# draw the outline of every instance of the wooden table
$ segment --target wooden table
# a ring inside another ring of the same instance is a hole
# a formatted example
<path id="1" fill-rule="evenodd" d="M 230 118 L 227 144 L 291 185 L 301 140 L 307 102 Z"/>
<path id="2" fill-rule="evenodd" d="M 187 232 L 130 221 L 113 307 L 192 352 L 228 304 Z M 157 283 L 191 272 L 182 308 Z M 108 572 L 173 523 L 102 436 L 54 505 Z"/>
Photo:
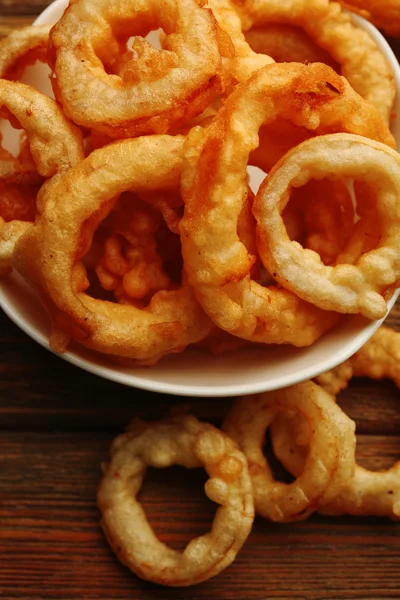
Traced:
<path id="1" fill-rule="evenodd" d="M 257 518 L 252 534 L 234 564 L 217 578 L 191 589 L 169 590 L 140 581 L 119 563 L 107 545 L 99 525 L 99 515 L 95 501 L 101 461 L 106 460 L 111 441 L 134 416 L 153 418 L 167 415 L 173 407 L 187 403 L 195 415 L 218 424 L 230 403 L 226 400 L 179 399 L 126 388 L 85 373 L 43 350 L 13 325 L 4 314 L 0 316 L 0 599 L 81 598 L 146 600 L 187 599 L 266 600 L 272 598 L 288 599 L 392 599 L 400 597 L 400 525 L 385 519 L 363 518 L 332 519 L 314 515 L 307 522 L 278 526 Z M 205 476 L 200 470 L 186 472 L 177 468 L 150 472 L 140 497 L 160 539 L 181 550 L 191 538 L 206 532 L 211 522 L 215 506 L 205 498 L 203 491 Z M 376 383 L 358 379 L 340 398 L 340 404 L 357 423 L 358 441 L 357 453 L 360 464 L 375 469 L 388 467 L 400 454 L 400 412 L 397 389 L 390 382 Z M 48 4 L 43 0 L 0 0 L 0 35 L 28 22 Z M 387 322 L 400 330 L 400 307 L 396 307 Z"/>

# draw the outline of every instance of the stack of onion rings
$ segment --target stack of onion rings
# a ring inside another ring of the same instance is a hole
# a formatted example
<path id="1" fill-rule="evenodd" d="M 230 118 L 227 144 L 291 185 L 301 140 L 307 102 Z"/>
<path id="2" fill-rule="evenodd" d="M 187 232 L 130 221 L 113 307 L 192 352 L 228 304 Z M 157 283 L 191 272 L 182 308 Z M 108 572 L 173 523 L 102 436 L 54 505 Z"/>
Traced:
<path id="1" fill-rule="evenodd" d="M 295 64 L 271 65 L 263 68 L 233 92 L 207 129 L 196 128 L 192 130 L 185 145 L 185 159 L 182 178 L 182 190 L 185 203 L 185 213 L 181 222 L 182 248 L 187 274 L 199 300 L 206 312 L 220 328 L 248 340 L 267 343 L 291 343 L 298 346 L 310 344 L 335 322 L 335 315 L 316 310 L 285 289 L 270 287 L 265 289 L 249 277 L 254 260 L 238 237 L 237 230 L 237 217 L 242 208 L 246 194 L 246 169 L 250 154 L 258 145 L 258 130 L 263 123 L 272 123 L 276 117 L 296 115 L 296 125 L 317 133 L 338 129 L 367 136 L 392 145 L 391 137 L 374 107 L 362 101 L 341 77 L 326 66 L 317 63 L 309 66 Z M 207 203 L 204 202 L 204 190 L 207 190 Z M 366 113 L 370 114 L 368 120 L 362 117 Z M 228 171 L 229 179 L 223 177 Z"/>

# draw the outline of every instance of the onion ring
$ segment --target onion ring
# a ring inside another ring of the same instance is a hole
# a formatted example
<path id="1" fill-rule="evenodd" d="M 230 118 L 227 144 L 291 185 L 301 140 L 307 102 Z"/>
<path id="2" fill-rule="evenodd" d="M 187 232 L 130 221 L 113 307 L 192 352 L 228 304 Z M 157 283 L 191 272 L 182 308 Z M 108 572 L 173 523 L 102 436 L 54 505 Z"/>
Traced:
<path id="1" fill-rule="evenodd" d="M 0 215 L 0 275 L 6 275 L 12 271 L 13 265 L 13 254 L 15 245 L 18 239 L 28 230 L 32 223 L 16 220 L 6 222 Z"/>
<path id="2" fill-rule="evenodd" d="M 214 15 L 221 29 L 227 33 L 232 41 L 235 49 L 235 55 L 230 62 L 230 71 L 236 81 L 242 82 L 248 79 L 254 72 L 267 65 L 274 63 L 274 59 L 268 56 L 268 52 L 258 53 L 253 50 L 246 40 L 242 30 L 241 20 L 230 0 L 208 0 L 207 6 L 211 8 Z"/>
<path id="3" fill-rule="evenodd" d="M 395 96 L 394 77 L 389 65 L 373 39 L 367 32 L 353 25 L 349 14 L 343 10 L 339 3 L 326 0 L 290 0 L 283 2 L 279 0 L 235 0 L 235 5 L 243 19 L 243 27 L 247 31 L 253 27 L 259 27 L 265 24 L 276 23 L 292 25 L 303 28 L 306 33 L 317 45 L 326 50 L 341 67 L 341 74 L 346 77 L 351 85 L 358 94 L 377 108 L 387 124 L 390 120 Z"/>
<path id="4" fill-rule="evenodd" d="M 12 80 L 18 80 L 26 66 L 34 63 L 38 60 L 46 61 L 50 27 L 49 25 L 40 25 L 38 26 L 30 26 L 17 30 L 13 31 L 6 37 L 0 41 L 0 78 Z"/>
<path id="5" fill-rule="evenodd" d="M 355 445 L 354 424 L 336 405 L 331 397 L 313 382 L 305 382 L 285 389 L 269 393 L 239 398 L 224 421 L 223 429 L 232 439 L 236 441 L 248 460 L 250 473 L 252 478 L 256 513 L 273 521 L 286 522 L 305 519 L 314 511 L 333 500 L 343 489 L 354 470 L 354 449 Z M 275 480 L 267 460 L 262 451 L 264 433 L 280 412 L 293 411 L 304 416 L 310 426 L 312 433 L 312 440 L 303 471 L 295 482 L 286 484 Z"/>
<path id="6" fill-rule="evenodd" d="M 262 184 L 255 199 L 253 210 L 258 226 L 257 230 L 260 256 L 264 265 L 282 286 L 297 294 L 301 298 L 323 309 L 346 313 L 359 313 L 371 319 L 380 319 L 387 313 L 387 305 L 383 295 L 400 279 L 400 156 L 388 146 L 362 137 L 349 134 L 332 134 L 308 140 L 289 152 L 274 168 Z M 362 255 L 354 265 L 327 266 L 323 264 L 318 254 L 302 248 L 299 244 L 290 240 L 285 229 L 281 214 L 288 201 L 291 187 L 299 187 L 313 178 L 317 179 L 328 175 L 361 178 L 371 186 L 375 193 L 376 209 L 382 224 L 381 238 L 377 248 Z"/>
<path id="7" fill-rule="evenodd" d="M 86 278 L 79 276 L 74 288 L 74 273 L 84 268 L 80 260 L 90 247 L 93 234 L 97 226 L 114 206 L 120 194 L 128 190 L 135 192 L 174 189 L 179 185 L 184 137 L 152 136 L 117 142 L 95 151 L 81 163 L 62 177 L 54 178 L 45 184 L 40 195 L 39 214 L 34 225 L 18 243 L 15 253 L 15 264 L 20 273 L 38 287 L 52 320 L 56 332 L 59 328 L 81 343 L 102 353 L 145 361 L 173 352 L 182 351 L 189 344 L 203 339 L 212 330 L 212 325 L 199 306 L 190 287 L 184 282 L 179 290 L 161 291 L 153 296 L 148 307 L 142 310 L 137 308 L 94 299 L 83 292 Z"/>
<path id="8" fill-rule="evenodd" d="M 352 377 L 367 377 L 376 380 L 387 378 L 391 379 L 400 390 L 400 333 L 393 330 L 385 326 L 381 326 L 362 348 L 349 359 L 337 367 L 327 372 L 322 374 L 316 378 L 317 383 L 329 393 L 335 396 L 341 391 L 347 387 L 348 383 Z"/>
<path id="9" fill-rule="evenodd" d="M 18 158 L 12 157 L 3 171 L 4 163 L 0 163 L 0 181 L 13 181 L 25 183 L 38 183 L 38 173 L 41 177 L 51 177 L 66 170 L 72 166 L 78 164 L 84 157 L 82 137 L 81 131 L 65 117 L 56 102 L 30 87 L 21 83 L 4 80 L 0 80 L 0 112 L 4 109 L 15 118 L 26 132 L 28 145 Z M 12 221 L 2 226 L 2 232 L 0 242 L 0 250 L 2 267 L 0 272 L 4 274 L 11 271 L 14 244 L 18 237 L 17 233 L 25 231 L 26 227 L 21 225 L 21 214 L 14 214 L 16 221 L 14 226 Z M 28 177 L 18 172 L 20 168 L 24 169 L 24 165 L 28 165 Z M 3 219 L 8 216 L 3 211 L 0 215 Z M 34 173 L 31 167 L 32 159 L 34 164 Z M 28 161 L 25 157 L 25 152 L 29 154 Z M 3 188 L 5 194 L 7 188 Z M 13 210 L 9 207 L 7 211 Z"/>
<path id="10" fill-rule="evenodd" d="M 80 125 L 102 132 L 112 137 L 131 137 L 151 133 L 164 133 L 174 126 L 190 119 L 200 113 L 214 98 L 224 91 L 230 80 L 224 58 L 230 59 L 234 53 L 230 39 L 219 27 L 210 10 L 200 7 L 195 0 L 165 0 L 161 8 L 159 1 L 140 2 L 129 0 L 77 0 L 71 4 L 50 33 L 49 61 L 53 71 L 52 83 L 55 95 L 67 115 Z M 152 51 L 151 71 L 157 69 L 149 81 L 132 81 L 132 74 L 146 62 L 146 56 L 133 62 L 132 68 L 119 76 L 107 74 L 103 65 L 113 67 L 129 37 L 136 34 L 143 36 L 160 26 L 165 29 L 167 36 L 165 43 L 167 49 L 157 52 L 157 60 L 154 56 L 155 49 L 143 39 L 139 51 Z M 158 68 L 165 58 L 166 63 L 160 73 Z"/>
<path id="11" fill-rule="evenodd" d="M 345 130 L 364 134 L 392 144 L 391 135 L 374 107 L 363 101 L 350 87 L 346 81 L 327 66 L 316 63 L 308 66 L 295 64 L 273 64 L 260 70 L 232 93 L 207 129 L 195 128 L 190 132 L 185 145 L 185 159 L 182 176 L 182 194 L 185 201 L 185 212 L 180 224 L 183 256 L 188 277 L 204 310 L 219 327 L 242 338 L 263 343 L 291 343 L 298 346 L 310 345 L 336 321 L 336 315 L 320 311 L 301 301 L 293 293 L 273 287 L 264 288 L 249 277 L 254 260 L 238 237 L 237 220 L 247 197 L 246 170 L 249 154 L 258 144 L 257 132 L 262 122 L 273 122 L 276 117 L 283 116 L 289 119 L 296 113 L 296 124 L 317 132 Z"/>
<path id="12" fill-rule="evenodd" d="M 400 519 L 400 460 L 387 470 L 378 472 L 369 471 L 356 464 L 353 478 L 349 479 L 346 491 L 340 494 L 330 503 L 323 507 L 319 512 L 329 515 L 339 515 L 344 514 L 385 516 L 394 519 Z M 383 326 L 372 337 L 353 357 L 335 369 L 318 377 L 317 381 L 331 393 L 337 393 L 346 387 L 350 379 L 354 376 L 369 377 L 375 379 L 391 378 L 400 388 L 400 334 Z M 274 423 L 271 428 L 271 439 L 275 455 L 287 470 L 295 476 L 299 476 L 304 467 L 310 438 L 310 430 L 306 423 L 296 415 L 283 414 Z"/>
<path id="13" fill-rule="evenodd" d="M 98 505 L 102 513 L 102 527 L 112 548 L 122 562 L 141 578 L 164 585 L 179 587 L 198 583 L 216 575 L 231 564 L 250 532 L 254 517 L 254 508 L 251 482 L 245 458 L 232 441 L 219 430 L 190 416 L 184 416 L 147 424 L 138 420 L 133 421 L 127 433 L 119 437 L 114 441 L 111 451 L 111 462 L 106 468 L 98 493 Z M 204 467 L 210 477 L 205 486 L 205 493 L 214 502 L 220 505 L 215 516 L 211 532 L 191 541 L 182 554 L 171 549 L 157 539 L 136 496 L 141 487 L 147 467 L 165 468 L 175 464 L 188 468 Z"/>
<path id="14" fill-rule="evenodd" d="M 380 3 L 372 0 L 345 0 L 345 2 L 338 0 L 345 8 L 359 13 L 363 16 L 368 19 L 377 27 L 383 30 L 389 35 L 395 37 L 400 37 L 400 4 L 399 0 L 386 0 Z"/>

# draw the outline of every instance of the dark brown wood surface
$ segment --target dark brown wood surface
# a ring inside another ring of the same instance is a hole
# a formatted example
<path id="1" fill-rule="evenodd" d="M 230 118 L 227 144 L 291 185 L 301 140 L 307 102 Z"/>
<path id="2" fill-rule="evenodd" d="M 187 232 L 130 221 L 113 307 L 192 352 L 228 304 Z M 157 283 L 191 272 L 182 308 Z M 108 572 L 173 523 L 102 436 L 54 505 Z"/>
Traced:
<path id="1" fill-rule="evenodd" d="M 264 600 L 273 599 L 394 599 L 400 597 L 400 525 L 385 519 L 330 518 L 314 516 L 304 523 L 277 526 L 257 518 L 252 534 L 234 564 L 218 577 L 194 588 L 168 590 L 141 581 L 120 564 L 109 548 L 100 529 L 95 497 L 100 475 L 100 463 L 107 459 L 110 442 L 134 416 L 158 418 L 184 406 L 199 417 L 218 424 L 230 404 L 230 400 L 183 399 L 147 393 L 117 385 L 83 372 L 41 349 L 0 312 L 0 599 L 117 599 L 144 600 L 191 599 Z M 149 472 L 141 496 L 151 522 L 160 538 L 175 548 L 182 549 L 190 539 L 207 531 L 212 521 L 214 507 L 203 494 L 205 475 L 201 470 L 188 472 L 176 468 Z M 357 380 L 340 397 L 340 405 L 357 422 L 359 463 L 372 469 L 386 468 L 400 456 L 400 418 L 399 393 L 392 383 Z M 0 0 L 0 36 L 28 22 L 49 3 L 45 0 Z M 400 330 L 400 309 L 397 305 L 387 322 Z"/>

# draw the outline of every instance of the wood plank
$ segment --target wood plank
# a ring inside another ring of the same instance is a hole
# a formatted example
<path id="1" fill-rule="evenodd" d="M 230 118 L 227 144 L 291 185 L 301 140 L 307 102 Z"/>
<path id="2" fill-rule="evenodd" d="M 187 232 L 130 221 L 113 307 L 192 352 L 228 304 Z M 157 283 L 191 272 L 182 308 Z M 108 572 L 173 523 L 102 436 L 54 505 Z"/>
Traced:
<path id="1" fill-rule="evenodd" d="M 185 407 L 201 418 L 220 420 L 230 405 L 230 399 L 183 399 L 154 394 L 130 388 L 104 380 L 74 367 L 40 347 L 21 331 L 2 313 L 0 319 L 1 344 L 0 349 L 0 428 L 26 428 L 61 427 L 65 429 L 106 429 L 110 427 L 125 427 L 134 413 L 145 418 L 153 418 L 168 414 L 172 407 Z M 372 382 L 368 380 L 354 380 L 349 388 L 339 396 L 341 406 L 357 423 L 358 432 L 366 434 L 398 434 L 400 430 L 399 392 L 391 382 Z M 397 305 L 387 322 L 398 328 L 400 311 Z"/>
<path id="2" fill-rule="evenodd" d="M 10 15 L 13 16 L 23 15 L 24 16 L 35 16 L 41 13 L 48 5 L 52 3 L 52 0 L 0 0 L 0 16 L 2 17 Z"/>
<path id="3" fill-rule="evenodd" d="M 113 434 L 96 432 L 52 433 L 51 432 L 0 432 L 0 463 L 1 483 L 0 506 L 0 589 L 2 598 L 80 598 L 84 597 L 140 600 L 234 598 L 241 600 L 277 598 L 332 599 L 345 598 L 395 598 L 400 588 L 400 572 L 398 568 L 400 556 L 400 525 L 384 519 L 332 519 L 314 515 L 308 522 L 285 525 L 272 524 L 257 518 L 251 536 L 234 564 L 218 577 L 188 591 L 163 589 L 140 581 L 119 563 L 107 545 L 98 524 L 99 516 L 95 503 L 96 488 L 100 477 L 100 462 L 106 458 Z M 185 471 L 184 478 L 181 469 L 151 470 L 140 497 L 160 539 L 181 550 L 191 538 L 200 535 L 209 529 L 214 512 L 214 505 L 205 499 L 202 489 L 206 478 L 202 470 Z M 400 442 L 376 437 L 374 441 L 375 452 L 391 461 L 400 449 Z M 361 437 L 359 445 L 364 465 L 374 465 L 369 439 Z"/>

